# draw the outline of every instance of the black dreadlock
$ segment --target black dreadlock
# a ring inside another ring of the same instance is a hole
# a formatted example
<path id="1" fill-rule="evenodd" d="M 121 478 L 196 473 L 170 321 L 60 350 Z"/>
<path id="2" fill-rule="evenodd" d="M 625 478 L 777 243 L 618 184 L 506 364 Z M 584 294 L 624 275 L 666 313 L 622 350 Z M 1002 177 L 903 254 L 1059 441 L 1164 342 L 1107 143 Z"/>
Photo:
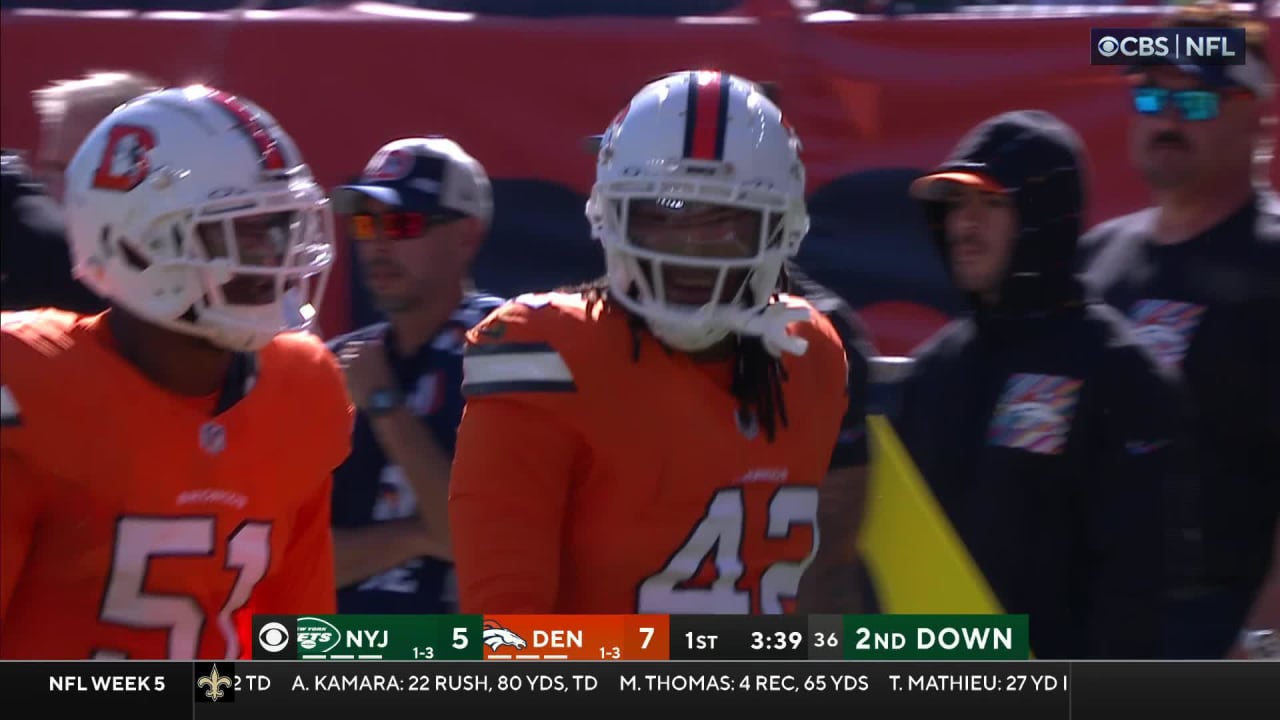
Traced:
<path id="1" fill-rule="evenodd" d="M 783 385 L 789 378 L 781 361 L 768 352 L 759 338 L 736 336 L 736 362 L 730 390 L 739 404 L 739 420 L 744 428 L 749 426 L 751 419 L 756 418 L 768 441 L 773 443 L 779 429 L 789 426 L 783 389 Z M 603 277 L 575 286 L 560 288 L 558 292 L 583 295 L 588 310 L 598 304 L 608 302 L 610 290 L 607 277 Z M 646 325 L 644 319 L 635 313 L 627 312 L 627 319 L 632 341 L 632 361 L 638 363 Z"/>

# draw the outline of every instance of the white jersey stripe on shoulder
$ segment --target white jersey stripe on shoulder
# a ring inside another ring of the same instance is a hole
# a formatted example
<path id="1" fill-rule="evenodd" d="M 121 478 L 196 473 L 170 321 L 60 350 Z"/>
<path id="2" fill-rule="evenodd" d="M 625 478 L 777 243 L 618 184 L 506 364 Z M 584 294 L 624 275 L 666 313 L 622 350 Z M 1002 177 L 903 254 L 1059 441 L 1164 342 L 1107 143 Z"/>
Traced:
<path id="1" fill-rule="evenodd" d="M 462 392 L 467 398 L 506 392 L 572 392 L 576 390 L 573 375 L 560 353 L 546 343 L 511 343 L 486 346 L 475 346 L 468 348 L 464 357 Z"/>
<path id="2" fill-rule="evenodd" d="M 0 424 L 7 425 L 17 424 L 20 419 L 20 408 L 15 398 L 7 386 L 0 385 Z"/>

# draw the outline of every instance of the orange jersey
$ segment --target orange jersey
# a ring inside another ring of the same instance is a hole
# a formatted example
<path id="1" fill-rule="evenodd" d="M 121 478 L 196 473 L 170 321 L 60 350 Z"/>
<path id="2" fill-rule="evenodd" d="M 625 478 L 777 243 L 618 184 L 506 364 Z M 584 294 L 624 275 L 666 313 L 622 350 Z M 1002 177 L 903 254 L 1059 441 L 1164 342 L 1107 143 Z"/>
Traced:
<path id="1" fill-rule="evenodd" d="M 450 515 L 462 613 L 775 613 L 789 611 L 802 573 L 817 551 L 816 523 L 819 484 L 825 476 L 846 407 L 846 363 L 841 343 L 828 321 L 803 300 L 784 296 L 783 302 L 810 310 L 810 320 L 791 324 L 788 331 L 809 340 L 806 355 L 784 357 L 788 379 L 783 385 L 788 422 L 771 444 L 753 418 L 739 419 L 738 402 L 730 391 L 732 365 L 698 364 L 685 354 L 666 351 L 649 333 L 640 333 L 638 358 L 625 312 L 601 303 L 588 308 L 581 295 L 528 295 L 504 306 L 471 331 L 464 369 L 467 406 L 460 426 L 451 482 Z"/>
<path id="2" fill-rule="evenodd" d="M 239 401 L 214 417 L 214 401 L 179 397 L 150 383 L 115 351 L 105 319 L 46 310 L 2 315 L 0 366 L 3 428 L 0 437 L 0 657 L 21 659 L 249 657 L 248 643 L 242 641 L 252 613 L 309 614 L 335 611 L 333 552 L 329 526 L 330 472 L 348 455 L 352 412 L 340 369 L 319 339 L 302 333 L 280 336 L 258 354 L 255 381 Z"/>

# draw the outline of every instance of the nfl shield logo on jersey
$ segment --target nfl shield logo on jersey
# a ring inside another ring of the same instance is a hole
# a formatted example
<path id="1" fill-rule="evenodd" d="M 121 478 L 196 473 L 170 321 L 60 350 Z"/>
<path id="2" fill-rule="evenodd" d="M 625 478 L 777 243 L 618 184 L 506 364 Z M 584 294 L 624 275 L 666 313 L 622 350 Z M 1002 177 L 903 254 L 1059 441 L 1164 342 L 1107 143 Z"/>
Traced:
<path id="1" fill-rule="evenodd" d="M 226 432 L 223 426 L 214 422 L 208 422 L 201 426 L 199 433 L 199 444 L 202 450 L 211 455 L 215 455 L 220 453 L 226 448 Z"/>

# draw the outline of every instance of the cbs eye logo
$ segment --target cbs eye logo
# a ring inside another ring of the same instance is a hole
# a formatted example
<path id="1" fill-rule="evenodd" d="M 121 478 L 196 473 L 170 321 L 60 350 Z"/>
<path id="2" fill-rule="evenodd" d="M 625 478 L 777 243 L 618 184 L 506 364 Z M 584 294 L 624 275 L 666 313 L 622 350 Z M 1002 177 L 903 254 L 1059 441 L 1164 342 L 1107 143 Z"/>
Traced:
<path id="1" fill-rule="evenodd" d="M 278 622 L 269 622 L 261 627 L 257 637 L 259 643 L 266 651 L 274 653 L 279 652 L 289 643 L 289 633 L 286 627 L 282 624 Z"/>
<path id="2" fill-rule="evenodd" d="M 1121 47 L 1120 43 L 1114 36 L 1105 36 L 1098 41 L 1097 45 L 1097 49 L 1100 54 L 1105 57 L 1113 57 L 1120 51 Z"/>

